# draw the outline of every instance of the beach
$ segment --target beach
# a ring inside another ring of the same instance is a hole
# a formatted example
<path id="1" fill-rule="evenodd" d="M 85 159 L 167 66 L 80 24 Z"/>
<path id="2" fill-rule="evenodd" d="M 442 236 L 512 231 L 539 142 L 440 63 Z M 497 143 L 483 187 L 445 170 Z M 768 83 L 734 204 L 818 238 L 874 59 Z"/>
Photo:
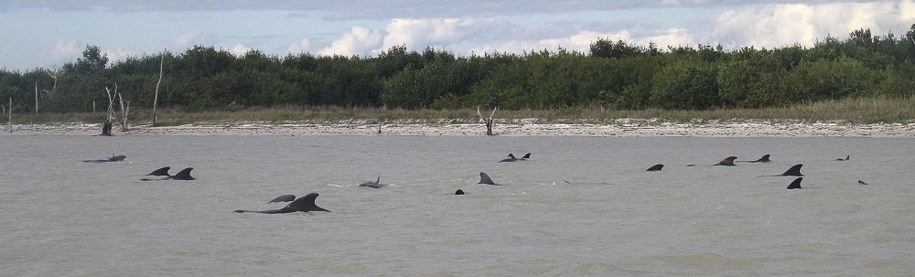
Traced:
<path id="1" fill-rule="evenodd" d="M 724 122 L 710 121 L 683 123 L 667 122 L 651 119 L 620 119 L 610 123 L 543 123 L 535 119 L 494 122 L 493 133 L 498 136 L 596 136 L 619 137 L 666 137 L 671 136 L 724 137 L 915 137 L 915 123 L 853 124 L 838 122 L 818 122 L 749 120 Z M 480 123 L 429 122 L 425 121 L 378 123 L 353 120 L 337 122 L 299 122 L 279 123 L 257 122 L 216 123 L 189 124 L 174 126 L 151 127 L 147 125 L 132 126 L 125 132 L 121 132 L 119 126 L 115 125 L 111 134 L 117 136 L 148 135 L 229 135 L 233 136 L 256 135 L 321 136 L 329 135 L 383 136 L 485 136 L 485 125 Z M 4 135 L 98 135 L 101 129 L 99 123 L 62 123 L 58 124 L 13 124 L 11 133 L 8 126 L 3 126 Z"/>

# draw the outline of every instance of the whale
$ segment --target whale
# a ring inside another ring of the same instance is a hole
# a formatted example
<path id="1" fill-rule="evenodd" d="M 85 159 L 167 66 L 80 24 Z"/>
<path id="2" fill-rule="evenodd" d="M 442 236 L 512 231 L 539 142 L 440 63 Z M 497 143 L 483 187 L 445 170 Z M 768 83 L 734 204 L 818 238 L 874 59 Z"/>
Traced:
<path id="1" fill-rule="evenodd" d="M 269 201 L 268 203 L 283 202 L 287 202 L 294 201 L 296 197 L 297 196 L 289 194 L 287 195 L 282 195 L 275 198 Z"/>
<path id="2" fill-rule="evenodd" d="M 259 211 L 249 210 L 235 210 L 234 213 L 252 213 L 275 214 L 298 212 L 321 211 L 327 212 L 331 212 L 331 211 L 320 207 L 315 204 L 315 201 L 319 194 L 315 192 L 306 195 L 293 201 L 286 206 L 280 209 L 266 210 Z"/>
<path id="3" fill-rule="evenodd" d="M 143 178 L 139 180 L 146 181 L 170 180 L 193 180 L 197 179 L 193 177 L 189 174 L 193 170 L 192 166 L 187 168 L 183 169 L 174 175 L 169 176 L 167 175 L 163 178 L 157 179 Z M 152 175 L 152 173 L 163 173 L 163 171 L 166 175 L 169 167 L 163 167 L 152 172 L 148 175 Z M 160 176 L 159 174 L 155 176 Z"/>
<path id="4" fill-rule="evenodd" d="M 787 188 L 788 189 L 801 189 L 801 182 L 803 179 L 803 177 L 799 177 L 797 178 L 791 182 Z"/>
<path id="5" fill-rule="evenodd" d="M 511 153 L 509 153 L 508 156 L 508 158 L 505 158 L 499 161 L 499 163 L 506 162 L 514 162 L 519 160 Z"/>
<path id="6" fill-rule="evenodd" d="M 465 192 L 461 189 L 457 189 L 459 190 L 456 190 L 454 194 L 457 195 L 465 195 Z"/>
<path id="7" fill-rule="evenodd" d="M 192 180 L 197 179 L 190 175 L 190 172 L 194 169 L 190 167 L 183 169 L 176 174 L 172 176 L 170 176 L 170 179 L 177 180 Z"/>
<path id="8" fill-rule="evenodd" d="M 385 184 L 381 184 L 380 181 L 380 175 L 375 182 L 371 182 L 371 181 L 360 184 L 359 187 L 360 187 L 381 188 L 387 185 Z"/>
<path id="9" fill-rule="evenodd" d="M 523 156 L 522 156 L 521 160 L 525 160 L 530 159 L 531 155 L 531 153 L 527 153 Z"/>
<path id="10" fill-rule="evenodd" d="M 170 169 L 169 165 L 164 167 L 160 168 L 151 172 L 148 174 L 146 175 L 153 176 L 171 176 L 168 172 Z"/>
<path id="11" fill-rule="evenodd" d="M 804 164 L 796 164 L 791 167 L 786 171 L 779 176 L 804 176 L 800 171 L 800 170 L 803 165 Z"/>
<path id="12" fill-rule="evenodd" d="M 493 181 L 486 173 L 482 172 L 480 172 L 480 182 L 479 180 L 478 184 L 492 185 L 497 186 L 501 186 L 501 184 L 497 184 L 493 182 Z"/>
<path id="13" fill-rule="evenodd" d="M 856 182 L 860 185 L 869 185 L 869 184 L 861 180 L 859 180 Z"/>
<path id="14" fill-rule="evenodd" d="M 733 166 L 737 165 L 733 162 L 737 159 L 737 156 L 730 156 L 725 158 L 716 164 L 714 165 L 717 166 Z"/>
<path id="15" fill-rule="evenodd" d="M 770 154 L 765 154 L 760 158 L 754 161 L 737 161 L 737 162 L 756 163 L 767 163 L 771 162 L 770 158 Z"/>
<path id="16" fill-rule="evenodd" d="M 125 160 L 127 156 L 123 155 L 112 155 L 112 157 L 106 159 L 90 160 L 83 160 L 83 162 L 99 163 L 116 162 L 120 162 Z"/>
<path id="17" fill-rule="evenodd" d="M 646 171 L 661 171 L 664 166 L 663 164 L 656 164 L 647 169 Z"/>
<path id="18" fill-rule="evenodd" d="M 842 158 L 838 158 L 834 160 L 836 161 L 848 161 L 850 159 L 850 155 L 847 155 L 844 159 Z"/>

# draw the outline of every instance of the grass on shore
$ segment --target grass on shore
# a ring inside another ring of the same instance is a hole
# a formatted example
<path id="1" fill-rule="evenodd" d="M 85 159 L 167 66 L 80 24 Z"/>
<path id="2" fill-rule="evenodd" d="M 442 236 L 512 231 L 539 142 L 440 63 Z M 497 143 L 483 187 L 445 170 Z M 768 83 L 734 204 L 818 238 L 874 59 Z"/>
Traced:
<path id="1" fill-rule="evenodd" d="M 818 102 L 779 108 L 747 109 L 724 109 L 700 111 L 647 109 L 643 110 L 606 110 L 599 108 L 568 108 L 544 110 L 497 110 L 493 118 L 500 122 L 512 122 L 524 119 L 534 119 L 534 123 L 613 123 L 619 119 L 658 119 L 669 122 L 685 122 L 763 120 L 772 122 L 793 120 L 805 122 L 832 121 L 854 124 L 871 123 L 915 123 L 915 98 L 877 98 L 850 99 Z M 243 122 L 291 123 L 329 123 L 352 122 L 366 123 L 385 122 L 418 123 L 473 123 L 479 121 L 476 109 L 440 110 L 419 109 L 415 110 L 371 108 L 304 107 L 274 107 L 270 108 L 251 108 L 235 111 L 187 112 L 172 110 L 159 111 L 158 123 L 161 127 L 195 123 L 204 124 L 229 124 Z M 13 113 L 13 122 L 17 124 L 45 124 L 81 122 L 95 123 L 104 121 L 104 113 L 20 114 Z M 150 125 L 151 110 L 132 110 L 130 116 L 132 125 Z M 481 114 L 487 118 L 493 110 L 482 110 Z"/>

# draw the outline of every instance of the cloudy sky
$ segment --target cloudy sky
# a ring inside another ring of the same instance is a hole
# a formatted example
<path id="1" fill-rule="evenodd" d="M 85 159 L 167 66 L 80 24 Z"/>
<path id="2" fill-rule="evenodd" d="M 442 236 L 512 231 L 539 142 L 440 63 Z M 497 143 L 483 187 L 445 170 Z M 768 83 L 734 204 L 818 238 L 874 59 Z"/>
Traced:
<path id="1" fill-rule="evenodd" d="M 251 49 L 280 56 L 305 52 L 323 55 L 352 55 L 371 56 L 396 45 L 405 45 L 412 50 L 421 50 L 429 46 L 463 55 L 497 52 L 521 53 L 525 51 L 562 48 L 586 52 L 590 43 L 600 38 L 619 40 L 646 45 L 651 42 L 663 47 L 670 45 L 720 44 L 729 49 L 745 46 L 773 48 L 797 43 L 810 47 L 820 38 L 830 35 L 843 39 L 852 31 L 861 28 L 870 28 L 874 34 L 894 33 L 903 36 L 915 22 L 915 0 L 871 1 L 707 0 L 667 0 L 645 1 L 619 0 L 517 0 L 495 1 L 458 0 L 390 0 L 380 1 L 358 0 L 221 0 L 177 1 L 121 0 L 0 0 L 0 68 L 11 70 L 30 70 L 37 67 L 51 67 L 75 61 L 88 44 L 99 46 L 113 61 L 165 51 L 181 52 L 195 45 L 211 46 L 242 54 Z"/>

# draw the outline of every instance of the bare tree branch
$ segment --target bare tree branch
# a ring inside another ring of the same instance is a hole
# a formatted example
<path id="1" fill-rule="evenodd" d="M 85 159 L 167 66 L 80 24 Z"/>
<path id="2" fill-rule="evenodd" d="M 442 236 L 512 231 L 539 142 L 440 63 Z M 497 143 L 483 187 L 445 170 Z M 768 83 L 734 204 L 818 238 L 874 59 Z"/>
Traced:
<path id="1" fill-rule="evenodd" d="M 486 134 L 488 136 L 492 136 L 494 135 L 492 131 L 493 123 L 493 116 L 497 109 L 497 107 L 494 108 L 491 114 L 488 119 L 484 118 L 480 112 L 480 108 L 478 105 L 477 109 L 477 113 L 479 117 L 481 122 L 484 122 L 487 129 Z"/>
<path id="2" fill-rule="evenodd" d="M 46 73 L 54 80 L 54 84 L 50 92 L 46 90 L 44 90 L 45 92 L 52 93 L 56 91 L 57 84 L 59 77 L 63 75 L 64 74 L 66 70 L 62 68 L 56 67 L 51 67 L 53 68 L 46 69 Z"/>

